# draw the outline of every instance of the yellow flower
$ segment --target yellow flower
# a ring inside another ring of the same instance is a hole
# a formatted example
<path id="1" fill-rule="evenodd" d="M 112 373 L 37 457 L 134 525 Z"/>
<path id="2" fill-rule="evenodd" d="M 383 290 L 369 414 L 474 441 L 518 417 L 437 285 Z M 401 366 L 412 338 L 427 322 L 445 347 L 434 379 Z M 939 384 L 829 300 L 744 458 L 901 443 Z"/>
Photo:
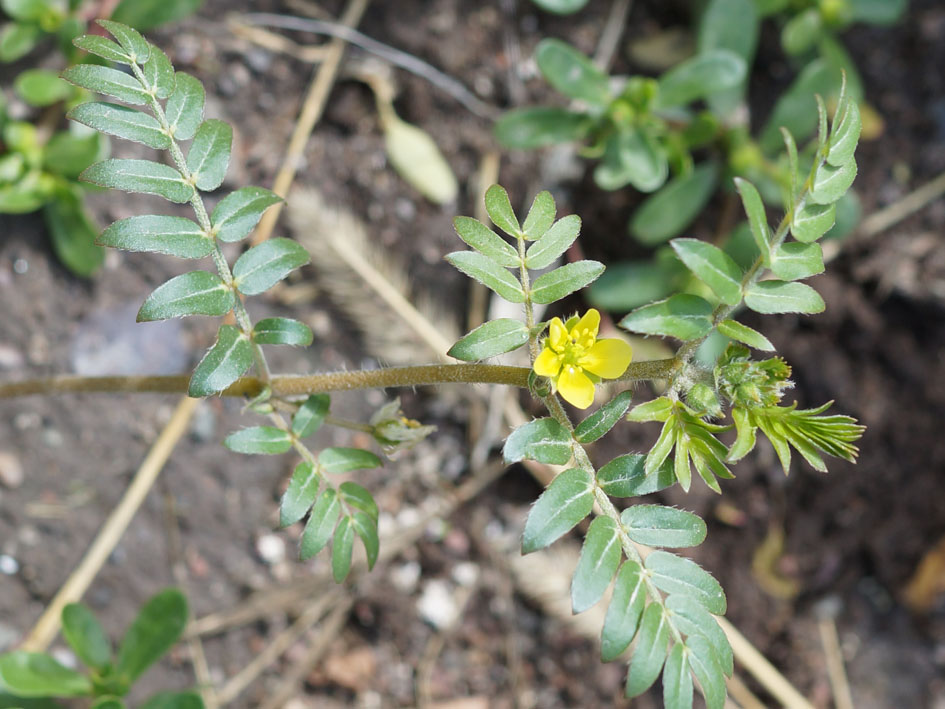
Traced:
<path id="1" fill-rule="evenodd" d="M 579 321 L 576 315 L 564 323 L 556 317 L 550 322 L 549 335 L 544 342 L 544 348 L 535 361 L 534 373 L 551 379 L 554 387 L 566 401 L 579 408 L 586 409 L 593 403 L 596 383 L 602 378 L 613 379 L 620 377 L 626 370 L 632 358 L 632 350 L 628 343 L 618 339 L 596 339 L 601 318 L 598 310 L 590 309 Z"/>

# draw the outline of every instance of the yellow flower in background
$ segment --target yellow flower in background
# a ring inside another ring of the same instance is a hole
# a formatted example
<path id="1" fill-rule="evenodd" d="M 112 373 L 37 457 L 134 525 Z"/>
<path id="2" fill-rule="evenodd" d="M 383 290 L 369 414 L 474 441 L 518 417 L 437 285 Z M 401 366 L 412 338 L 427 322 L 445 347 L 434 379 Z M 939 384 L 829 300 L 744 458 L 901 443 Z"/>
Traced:
<path id="1" fill-rule="evenodd" d="M 544 340 L 544 348 L 535 361 L 533 368 L 536 374 L 550 378 L 555 388 L 566 401 L 579 408 L 586 409 L 593 403 L 596 383 L 603 379 L 616 379 L 625 372 L 632 359 L 632 351 L 630 345 L 619 339 L 597 339 L 600 322 L 600 314 L 596 309 L 592 309 L 579 319 L 575 315 L 564 324 L 557 316 L 551 320 L 548 337 Z"/>

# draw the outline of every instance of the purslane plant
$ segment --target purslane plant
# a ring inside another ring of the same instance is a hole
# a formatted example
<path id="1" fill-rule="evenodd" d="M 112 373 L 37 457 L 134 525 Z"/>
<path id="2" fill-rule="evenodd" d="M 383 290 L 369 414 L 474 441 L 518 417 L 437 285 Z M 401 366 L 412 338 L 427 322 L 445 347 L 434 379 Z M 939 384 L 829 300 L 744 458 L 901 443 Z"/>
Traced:
<path id="1" fill-rule="evenodd" d="M 203 118 L 204 89 L 194 77 L 174 71 L 165 54 L 123 24 L 101 22 L 116 40 L 83 38 L 83 47 L 127 68 L 75 67 L 64 75 L 69 81 L 132 106 L 95 102 L 75 108 L 71 117 L 101 131 L 168 152 L 172 165 L 141 159 L 110 159 L 88 168 L 82 177 L 101 186 L 157 195 L 193 207 L 195 219 L 158 215 L 136 216 L 111 224 L 100 237 L 102 245 L 213 261 L 216 272 L 194 269 L 158 287 L 141 306 L 139 321 L 194 315 L 231 316 L 189 379 L 190 395 L 248 394 L 248 408 L 270 421 L 229 434 L 225 446 L 244 454 L 281 454 L 293 450 L 301 457 L 279 507 L 282 526 L 306 520 L 299 549 L 305 559 L 330 546 L 330 568 L 339 583 L 349 574 L 355 540 L 360 539 L 370 568 L 379 557 L 378 508 L 369 491 L 351 480 L 335 485 L 330 476 L 380 466 L 378 455 L 358 448 L 311 449 L 306 441 L 324 425 L 342 425 L 371 433 L 384 453 L 403 450 L 432 431 L 404 418 L 394 401 L 364 425 L 332 418 L 330 392 L 357 388 L 463 382 L 505 383 L 526 388 L 549 412 L 512 431 L 502 451 L 509 464 L 525 460 L 566 466 L 536 501 L 527 518 L 521 543 L 524 554 L 546 547 L 592 515 L 570 589 L 575 614 L 594 606 L 613 587 L 601 636 L 601 657 L 607 662 L 622 656 L 634 641 L 625 688 L 629 697 L 645 692 L 661 674 L 666 707 L 691 707 L 696 679 L 710 709 L 722 707 L 734 654 L 716 619 L 727 610 L 720 583 L 692 560 L 667 550 L 695 547 L 706 538 L 706 523 L 688 511 L 656 504 L 615 505 L 613 498 L 637 498 L 678 484 L 687 491 L 695 474 L 719 494 L 732 464 L 754 448 L 759 431 L 770 441 L 787 473 L 793 449 L 817 470 L 824 470 L 823 454 L 853 460 L 862 427 L 849 417 L 781 404 L 791 370 L 780 358 L 754 359 L 749 348 L 768 352 L 775 349 L 764 335 L 733 318 L 742 306 L 760 313 L 818 313 L 826 306 L 815 290 L 800 281 L 824 271 L 819 239 L 833 223 L 834 206 L 854 181 L 860 121 L 857 103 L 841 95 L 830 127 L 824 102 L 819 102 L 818 137 L 809 169 L 801 171 L 795 141 L 784 131 L 790 175 L 786 215 L 772 231 L 758 190 L 748 181 L 737 182 L 759 256 L 744 269 L 717 247 L 691 239 L 674 239 L 675 253 L 718 303 L 685 293 L 635 309 L 619 322 L 630 332 L 678 339 L 676 355 L 663 361 L 631 362 L 630 348 L 620 339 L 597 339 L 599 316 L 594 309 L 566 320 L 537 321 L 534 305 L 555 303 L 592 283 L 605 269 L 598 261 L 581 260 L 535 275 L 555 263 L 579 237 L 580 219 L 572 214 L 558 219 L 551 193 L 540 192 L 520 222 L 503 187 L 494 184 L 485 194 L 486 212 L 504 237 L 476 219 L 457 217 L 456 232 L 471 249 L 446 255 L 450 264 L 523 310 L 523 319 L 503 318 L 487 322 L 460 339 L 448 353 L 465 364 L 431 365 L 294 377 L 271 376 L 263 345 L 309 345 L 314 335 L 304 323 L 281 317 L 252 322 L 241 297 L 260 294 L 310 259 L 303 248 L 289 239 L 272 239 L 246 250 L 231 267 L 219 245 L 244 239 L 278 196 L 257 186 L 237 189 L 208 211 L 201 193 L 220 187 L 230 158 L 231 129 L 225 122 Z M 598 468 L 587 447 L 622 420 L 662 422 L 662 431 L 648 453 L 621 455 Z M 558 396 L 582 410 L 591 407 L 600 377 L 620 382 L 664 380 L 664 395 L 631 408 L 632 392 L 623 390 L 575 425 Z M 698 346 L 715 331 L 733 342 L 711 367 L 693 358 Z M 480 362 L 525 347 L 531 364 L 527 369 Z M 733 429 L 735 442 L 725 445 L 718 434 Z"/>

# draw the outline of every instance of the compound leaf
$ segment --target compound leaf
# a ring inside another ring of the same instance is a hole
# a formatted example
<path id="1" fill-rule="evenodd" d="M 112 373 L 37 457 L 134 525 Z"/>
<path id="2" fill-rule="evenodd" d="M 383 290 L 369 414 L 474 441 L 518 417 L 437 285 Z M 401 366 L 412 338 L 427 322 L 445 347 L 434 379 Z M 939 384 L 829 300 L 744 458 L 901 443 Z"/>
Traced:
<path id="1" fill-rule="evenodd" d="M 102 102 L 88 102 L 76 106 L 67 113 L 67 117 L 101 132 L 121 138 L 137 142 L 156 149 L 167 149 L 170 144 L 170 139 L 155 118 L 138 110 L 124 106 Z"/>
<path id="2" fill-rule="evenodd" d="M 691 709 L 693 702 L 693 683 L 689 665 L 685 655 L 685 648 L 683 644 L 677 642 L 673 647 L 668 656 L 665 663 L 662 680 L 664 704 L 665 709 Z"/>
<path id="3" fill-rule="evenodd" d="M 646 456 L 641 454 L 628 454 L 617 457 L 603 466 L 598 472 L 597 478 L 598 484 L 606 494 L 616 497 L 628 497 L 641 496 L 662 490 L 674 485 L 676 481 L 671 464 L 665 463 L 653 473 L 648 475 L 645 469 Z"/>
<path id="4" fill-rule="evenodd" d="M 188 259 L 199 259 L 207 256 L 213 251 L 214 243 L 196 223 L 186 218 L 166 215 L 140 215 L 116 221 L 104 230 L 95 242 L 100 245 L 132 251 L 161 253 Z"/>
<path id="5" fill-rule="evenodd" d="M 124 191 L 158 195 L 174 203 L 185 203 L 193 197 L 194 189 L 177 170 L 164 164 L 146 160 L 132 159 L 108 159 L 91 166 L 82 172 L 79 180 Z"/>
<path id="6" fill-rule="evenodd" d="M 62 78 L 75 85 L 93 92 L 111 96 L 121 101 L 134 105 L 145 105 L 149 98 L 149 94 L 134 77 L 122 71 L 108 67 L 94 64 L 79 64 L 68 68 L 62 73 Z"/>
<path id="7" fill-rule="evenodd" d="M 551 193 L 546 190 L 536 195 L 522 225 L 522 232 L 526 240 L 535 240 L 539 238 L 551 227 L 554 222 L 556 211 L 555 201 Z"/>
<path id="8" fill-rule="evenodd" d="M 495 184 L 488 188 L 485 195 L 485 207 L 488 214 L 493 223 L 509 235 L 517 237 L 521 234 L 521 228 L 512 208 L 507 191 L 501 185 Z"/>
<path id="9" fill-rule="evenodd" d="M 366 514 L 376 523 L 379 517 L 379 510 L 375 501 L 369 491 L 361 485 L 350 481 L 346 481 L 340 485 L 339 492 L 341 499 L 349 506 Z"/>

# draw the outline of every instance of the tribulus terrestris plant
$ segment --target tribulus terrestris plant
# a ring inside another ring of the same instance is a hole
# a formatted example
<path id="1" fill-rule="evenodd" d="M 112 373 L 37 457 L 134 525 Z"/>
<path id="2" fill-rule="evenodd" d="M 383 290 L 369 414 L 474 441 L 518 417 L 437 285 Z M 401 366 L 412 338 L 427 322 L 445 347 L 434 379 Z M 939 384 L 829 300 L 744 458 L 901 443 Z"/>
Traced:
<path id="1" fill-rule="evenodd" d="M 204 90 L 199 80 L 174 70 L 166 55 L 127 25 L 102 21 L 115 40 L 90 35 L 77 40 L 84 48 L 128 70 L 90 64 L 71 67 L 63 76 L 72 83 L 121 102 L 89 102 L 71 109 L 70 118 L 105 133 L 164 151 L 170 162 L 113 157 L 87 168 L 81 179 L 105 187 L 150 194 L 193 207 L 193 218 L 155 214 L 129 217 L 110 225 L 98 239 L 103 246 L 209 261 L 214 270 L 192 269 L 157 288 L 140 307 L 139 321 L 197 315 L 224 317 L 215 342 L 189 377 L 187 392 L 194 397 L 221 395 L 246 397 L 248 410 L 269 420 L 229 434 L 224 445 L 245 455 L 295 452 L 300 459 L 279 507 L 283 526 L 306 519 L 299 555 L 309 559 L 328 547 L 332 574 L 339 583 L 348 576 L 357 539 L 371 567 L 379 557 L 378 507 L 368 490 L 355 482 L 333 483 L 333 474 L 382 466 L 379 455 L 359 448 L 317 448 L 310 442 L 321 427 L 339 423 L 330 416 L 332 391 L 452 383 L 496 383 L 524 388 L 548 413 L 511 431 L 502 450 L 507 463 L 529 460 L 565 466 L 536 501 L 524 526 L 522 553 L 541 550 L 592 516 L 570 590 L 573 612 L 585 612 L 613 588 L 601 635 L 602 660 L 615 661 L 632 645 L 625 692 L 632 697 L 645 692 L 661 674 L 666 707 L 691 707 L 696 682 L 711 709 L 723 707 L 734 654 L 716 618 L 726 613 L 726 597 L 719 583 L 696 563 L 675 551 L 700 545 L 706 535 L 706 523 L 686 510 L 634 500 L 675 485 L 689 491 L 695 477 L 719 494 L 733 464 L 754 449 L 759 432 L 772 443 L 786 474 L 795 451 L 816 470 L 826 471 L 825 456 L 854 460 L 863 428 L 849 417 L 784 403 L 791 367 L 777 356 L 756 357 L 776 349 L 764 335 L 735 319 L 741 307 L 763 314 L 821 312 L 826 304 L 804 280 L 825 270 L 819 240 L 833 223 L 835 206 L 857 175 L 854 152 L 862 125 L 857 103 L 842 91 L 831 122 L 824 101 L 818 101 L 818 133 L 809 168 L 803 169 L 792 134 L 782 131 L 791 178 L 784 217 L 771 229 L 759 191 L 748 181 L 736 180 L 759 256 L 745 269 L 715 245 L 679 238 L 671 243 L 679 258 L 718 303 L 683 293 L 633 310 L 619 322 L 626 331 L 678 340 L 676 354 L 663 360 L 635 362 L 625 340 L 599 337 L 600 315 L 594 309 L 563 319 L 538 320 L 536 305 L 551 305 L 589 285 L 604 272 L 603 264 L 585 259 L 546 271 L 578 238 L 581 222 L 577 215 L 558 217 L 551 193 L 541 191 L 521 220 L 501 185 L 488 188 L 484 205 L 495 228 L 467 216 L 455 219 L 456 233 L 470 248 L 446 256 L 453 266 L 522 309 L 522 318 L 492 319 L 461 338 L 448 353 L 463 362 L 310 375 L 273 375 L 264 348 L 275 345 L 307 346 L 313 332 L 300 321 L 275 316 L 252 322 L 242 298 L 262 294 L 311 258 L 296 241 L 274 238 L 247 249 L 231 266 L 220 244 L 242 241 L 279 197 L 262 187 L 240 187 L 208 210 L 203 194 L 220 187 L 230 159 L 231 127 L 223 121 L 203 118 Z M 96 625 L 80 607 L 70 611 L 80 622 L 65 622 L 70 641 L 95 673 L 90 681 L 42 655 L 16 652 L 0 657 L 0 681 L 6 691 L 21 697 L 92 696 L 98 707 L 122 706 L 120 697 L 139 672 L 123 671 L 124 641 L 115 665 Z M 602 465 L 595 464 L 587 447 L 624 421 L 661 421 L 662 430 L 648 452 L 623 454 Z M 383 453 L 393 453 L 432 433 L 430 428 L 404 418 L 394 402 L 365 423 Z M 716 331 L 732 342 L 709 367 L 693 357 L 698 346 Z M 581 412 L 590 408 L 602 379 L 625 388 L 575 423 L 562 400 Z M 665 382 L 661 396 L 632 406 L 631 384 L 646 381 Z M 530 367 L 501 366 L 482 362 L 520 348 L 527 350 Z M 172 390 L 178 379 L 156 377 L 135 382 L 139 389 Z M 159 706 L 199 706 L 199 698 L 189 695 Z M 729 445 L 719 435 L 731 429 L 736 435 Z"/>

